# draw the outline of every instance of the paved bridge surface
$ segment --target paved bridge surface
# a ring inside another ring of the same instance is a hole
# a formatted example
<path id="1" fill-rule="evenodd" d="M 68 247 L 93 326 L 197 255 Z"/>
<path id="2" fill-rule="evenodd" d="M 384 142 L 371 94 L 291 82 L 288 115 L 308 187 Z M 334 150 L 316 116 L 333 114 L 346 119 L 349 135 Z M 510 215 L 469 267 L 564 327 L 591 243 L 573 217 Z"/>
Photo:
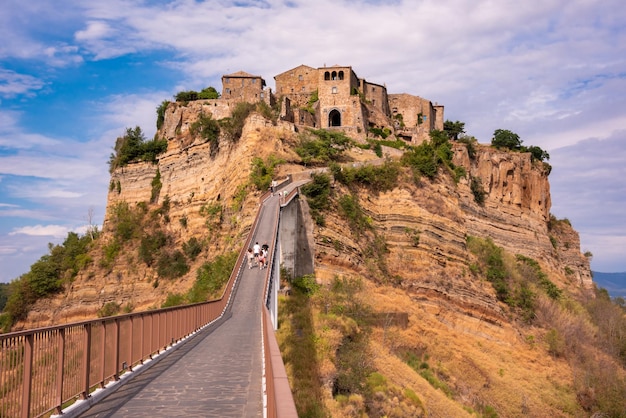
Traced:
<path id="1" fill-rule="evenodd" d="M 241 270 L 231 305 L 222 319 L 199 332 L 137 376 L 131 379 L 81 415 L 83 417 L 263 417 L 263 397 L 262 378 L 263 372 L 261 307 L 264 296 L 264 283 L 267 269 L 260 270 L 257 265 L 250 270 L 246 264 Z M 279 195 L 268 197 L 262 205 L 258 225 L 253 234 L 251 242 L 271 242 L 279 203 Z M 290 184 L 287 190 L 293 189 L 298 184 Z"/>

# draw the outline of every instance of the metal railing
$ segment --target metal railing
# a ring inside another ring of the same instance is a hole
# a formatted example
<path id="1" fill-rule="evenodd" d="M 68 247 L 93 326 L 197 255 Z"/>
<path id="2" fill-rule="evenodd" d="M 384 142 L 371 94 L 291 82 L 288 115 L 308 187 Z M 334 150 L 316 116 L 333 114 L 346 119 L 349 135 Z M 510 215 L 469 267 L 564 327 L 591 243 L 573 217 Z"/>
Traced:
<path id="1" fill-rule="evenodd" d="M 265 391 L 267 396 L 266 411 L 266 416 L 272 418 L 298 418 L 297 411 L 278 344 L 274 333 L 277 323 L 277 291 L 280 286 L 280 268 L 277 249 L 280 245 L 278 240 L 281 206 L 288 203 L 299 193 L 295 187 L 288 195 L 281 194 L 274 219 L 273 232 L 273 238 L 268 257 L 270 261 L 269 267 L 266 271 L 264 298 L 262 309 L 263 313 L 262 323 L 265 382 Z"/>
<path id="2" fill-rule="evenodd" d="M 63 409 L 79 399 L 87 399 L 94 390 L 105 387 L 109 382 L 119 380 L 124 373 L 132 373 L 134 368 L 222 317 L 229 305 L 245 258 L 246 251 L 255 232 L 267 194 L 260 197 L 261 205 L 226 287 L 221 297 L 214 301 L 105 318 L 4 334 L 0 334 L 0 417 L 37 417 L 63 413 Z M 267 400 L 269 417 L 288 417 L 297 415 L 277 413 L 275 405 L 283 403 L 294 405 L 288 382 L 284 379 L 276 384 L 273 378 L 267 376 Z M 273 376 L 274 370 L 284 368 L 273 332 L 268 329 L 264 320 L 263 334 L 265 343 L 271 348 L 264 351 L 266 372 Z M 262 309 L 264 317 L 269 313 L 263 304 Z M 277 393 L 282 397 L 279 401 L 276 397 Z"/>
<path id="3" fill-rule="evenodd" d="M 33 417 L 62 412 L 63 407 L 78 399 L 86 399 L 93 390 L 104 387 L 108 382 L 119 380 L 121 375 L 132 371 L 135 366 L 140 364 L 220 317 L 224 311 L 232 286 L 232 282 L 222 298 L 216 301 L 94 320 L 0 335 L 0 417 Z"/>

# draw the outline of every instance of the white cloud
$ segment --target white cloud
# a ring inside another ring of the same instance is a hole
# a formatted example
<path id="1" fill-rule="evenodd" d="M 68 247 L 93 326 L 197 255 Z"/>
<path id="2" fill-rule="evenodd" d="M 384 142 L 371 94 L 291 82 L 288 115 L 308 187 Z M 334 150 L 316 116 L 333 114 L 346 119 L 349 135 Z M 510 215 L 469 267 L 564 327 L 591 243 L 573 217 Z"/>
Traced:
<path id="1" fill-rule="evenodd" d="M 20 94 L 33 94 L 34 91 L 41 89 L 44 85 L 43 81 L 35 77 L 25 74 L 20 74 L 14 71 L 0 68 L 0 96 L 7 98 L 8 97 L 13 97 Z"/>
<path id="2" fill-rule="evenodd" d="M 81 41 L 90 41 L 108 37 L 110 35 L 113 33 L 112 29 L 109 24 L 103 21 L 89 21 L 85 24 L 87 25 L 86 29 L 82 30 L 76 32 L 75 36 L 76 40 Z"/>
<path id="3" fill-rule="evenodd" d="M 27 226 L 16 229 L 8 234 L 11 236 L 21 234 L 33 236 L 43 236 L 61 238 L 66 236 L 69 231 L 67 227 L 59 225 L 36 225 L 32 226 Z"/>

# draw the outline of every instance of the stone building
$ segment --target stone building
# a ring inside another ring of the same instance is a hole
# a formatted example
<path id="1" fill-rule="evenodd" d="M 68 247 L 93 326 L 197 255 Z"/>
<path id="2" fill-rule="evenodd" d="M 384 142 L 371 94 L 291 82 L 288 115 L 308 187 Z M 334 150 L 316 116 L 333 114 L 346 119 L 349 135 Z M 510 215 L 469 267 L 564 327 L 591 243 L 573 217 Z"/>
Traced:
<path id="1" fill-rule="evenodd" d="M 271 104 L 272 96 L 271 89 L 267 89 L 265 81 L 261 76 L 252 75 L 243 71 L 240 71 L 235 73 L 222 76 L 222 92 L 221 97 L 224 99 L 231 99 L 238 102 L 246 102 L 255 103 L 261 101 Z"/>
<path id="2" fill-rule="evenodd" d="M 416 96 L 404 94 L 393 94 L 389 95 L 389 103 L 396 136 L 405 140 L 412 142 L 421 142 L 423 138 L 427 138 L 430 131 L 434 129 L 443 130 L 443 106 L 437 104 L 433 105 L 429 100 Z"/>
<path id="3" fill-rule="evenodd" d="M 257 102 L 264 101 L 271 105 L 276 98 L 281 101 L 281 119 L 293 123 L 298 126 L 341 130 L 353 137 L 366 137 L 372 128 L 382 129 L 387 128 L 398 138 L 417 144 L 428 138 L 431 129 L 443 129 L 443 115 L 444 107 L 417 96 L 406 94 L 388 94 L 386 85 L 374 83 L 358 77 L 352 67 L 336 65 L 316 68 L 305 65 L 301 65 L 275 76 L 275 93 L 266 87 L 265 82 L 262 78 L 242 71 L 222 76 L 222 98 L 237 101 Z"/>

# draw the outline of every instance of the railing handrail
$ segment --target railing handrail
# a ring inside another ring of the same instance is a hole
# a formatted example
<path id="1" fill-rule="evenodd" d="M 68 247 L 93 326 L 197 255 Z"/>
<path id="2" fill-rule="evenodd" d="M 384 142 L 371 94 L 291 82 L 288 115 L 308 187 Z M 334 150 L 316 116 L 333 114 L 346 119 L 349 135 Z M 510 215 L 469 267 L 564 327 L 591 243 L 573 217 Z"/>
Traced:
<path id="1" fill-rule="evenodd" d="M 62 413 L 63 406 L 74 399 L 86 399 L 94 388 L 104 387 L 107 382 L 119 380 L 121 375 L 129 371 L 171 346 L 221 318 L 230 306 L 237 281 L 252 239 L 256 232 L 266 199 L 270 197 L 270 193 L 264 193 L 260 198 L 260 206 L 222 295 L 217 300 L 127 314 L 0 334 L 0 382 L 3 392 L 0 408 L 0 416 L 39 416 L 53 412 Z M 289 398 L 280 402 L 276 399 L 273 380 L 268 393 L 268 404 L 294 403 L 288 383 L 284 379 L 278 383 L 280 394 L 289 393 Z M 284 367 L 279 351 L 277 358 L 275 351 L 265 351 L 266 372 L 271 374 L 277 368 Z M 263 340 L 276 348 L 275 335 L 263 326 Z M 279 211 L 277 207 L 274 229 L 274 239 L 271 250 L 273 256 L 275 249 Z M 55 359 L 42 367 L 42 359 L 46 356 Z M 267 416 L 289 417 L 298 415 L 277 415 L 273 413 Z M 263 315 L 268 314 L 263 302 L 262 307 Z M 7 393 L 3 390 L 7 385 L 12 388 Z M 6 371 L 13 372 L 12 376 L 5 377 Z M 291 182 L 289 177 L 280 187 Z M 290 198 L 298 192 L 291 191 Z M 70 366 L 69 361 L 79 362 Z M 122 333 L 128 338 L 119 338 Z M 268 269 L 267 280 L 272 269 Z"/>

